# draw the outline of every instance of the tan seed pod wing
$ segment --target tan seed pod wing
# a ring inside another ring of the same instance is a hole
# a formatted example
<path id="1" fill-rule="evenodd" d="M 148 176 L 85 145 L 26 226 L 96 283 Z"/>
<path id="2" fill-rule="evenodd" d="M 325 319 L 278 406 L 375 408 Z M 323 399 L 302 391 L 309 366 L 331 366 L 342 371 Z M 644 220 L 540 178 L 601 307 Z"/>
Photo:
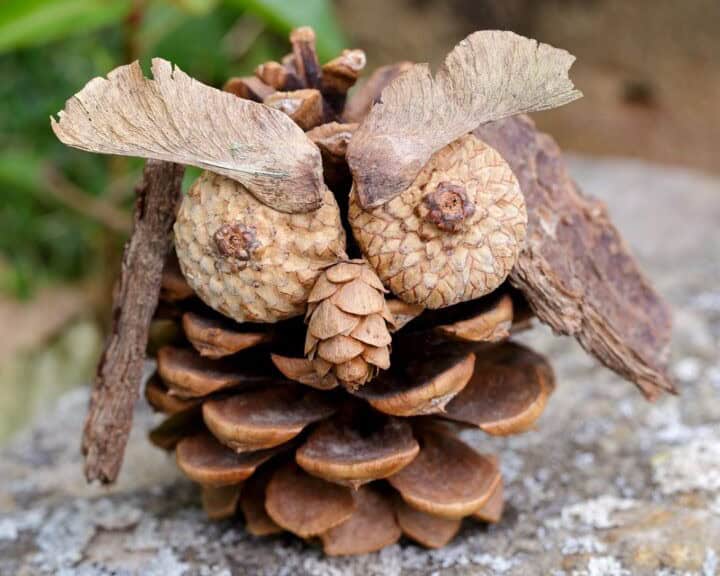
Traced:
<path id="1" fill-rule="evenodd" d="M 379 550 L 398 541 L 401 536 L 401 531 L 397 523 L 390 498 L 377 489 L 370 487 L 362 487 L 356 495 L 357 508 L 347 520 L 320 535 L 325 554 L 332 556 L 339 556 L 365 554 Z"/>
<path id="2" fill-rule="evenodd" d="M 504 509 L 504 489 L 502 477 L 490 498 L 488 499 L 486 503 L 473 513 L 473 517 L 478 520 L 489 523 L 496 523 L 501 520 Z"/>
<path id="3" fill-rule="evenodd" d="M 411 539 L 428 548 L 441 548 L 451 541 L 460 529 L 462 518 L 445 518 L 429 514 L 411 507 L 400 498 L 395 499 L 395 508 L 397 520 L 404 535 Z"/>
<path id="4" fill-rule="evenodd" d="M 583 196 L 569 175 L 557 144 L 548 136 L 537 131 L 532 121 L 526 118 L 513 118 L 478 128 L 476 134 L 499 151 L 510 165 L 519 181 L 526 200 L 528 216 L 527 244 L 510 274 L 510 282 L 523 293 L 537 317 L 560 334 L 573 335 L 587 351 L 608 367 L 637 385 L 649 399 L 657 397 L 662 390 L 673 392 L 674 388 L 667 372 L 671 334 L 671 315 L 668 306 L 643 275 L 620 234 L 611 222 L 605 209 L 601 204 Z"/>
<path id="5" fill-rule="evenodd" d="M 463 349 L 459 345 L 435 350 L 417 349 L 414 358 L 409 358 L 405 355 L 398 355 L 396 364 L 403 367 L 390 372 L 383 373 L 373 380 L 353 393 L 365 400 L 378 411 L 395 416 L 413 416 L 442 413 L 447 403 L 461 391 L 471 379 L 474 370 L 475 356 L 473 352 Z"/>
<path id="6" fill-rule="evenodd" d="M 368 422 L 346 422 L 339 419 L 323 422 L 310 434 L 305 443 L 296 450 L 296 462 L 309 473 L 333 482 L 349 485 L 356 488 L 365 483 L 392 475 L 411 462 L 419 452 L 419 446 L 414 437 L 409 423 L 401 419 L 390 418 L 376 422 L 369 432 L 364 428 L 368 427 Z"/>
<path id="7" fill-rule="evenodd" d="M 253 365 L 245 359 L 245 361 L 234 358 L 215 360 L 203 357 L 193 350 L 166 346 L 159 350 L 157 356 L 158 374 L 171 393 L 182 398 L 194 398 L 206 396 L 222 389 L 248 387 L 268 382 L 271 378 L 268 374 L 262 372 L 260 365 Z M 250 364 L 251 368 L 244 368 L 242 364 Z"/>
<path id="8" fill-rule="evenodd" d="M 465 387 L 446 407 L 445 416 L 451 420 L 476 426 L 488 434 L 500 436 L 518 434 L 528 431 L 543 413 L 549 396 L 554 388 L 554 375 L 551 367 L 545 358 L 520 345 L 512 343 L 504 343 L 478 350 L 473 376 Z"/>
<path id="9" fill-rule="evenodd" d="M 238 454 L 229 448 L 219 443 L 214 437 L 207 433 L 202 433 L 197 435 L 186 437 L 178 443 L 176 450 L 176 460 L 179 468 L 192 480 L 202 485 L 216 487 L 237 484 L 242 482 L 252 475 L 256 468 L 273 456 L 277 451 L 267 450 Z"/>
<path id="10" fill-rule="evenodd" d="M 438 429 L 423 430 L 422 447 L 419 454 L 410 464 L 388 479 L 391 485 L 398 490 L 405 501 L 411 506 L 426 513 L 447 518 L 459 518 L 473 513 L 486 503 L 492 495 L 501 478 L 497 465 L 493 460 L 476 452 L 464 443 L 451 435 Z"/>
<path id="11" fill-rule="evenodd" d="M 283 381 L 282 385 L 261 388 L 219 399 L 212 399 L 205 402 L 202 409 L 204 422 L 218 440 L 239 453 L 275 447 L 289 441 L 302 432 L 305 427 L 314 422 L 332 415 L 335 409 L 330 401 L 317 391 Z"/>
<path id="12" fill-rule="evenodd" d="M 351 489 L 319 479 L 304 472 L 293 462 L 288 462 L 274 473 L 267 486 L 265 508 L 272 520 L 282 527 L 303 538 L 319 535 L 347 520 L 357 508 Z"/>
<path id="13" fill-rule="evenodd" d="M 182 318 L 183 330 L 187 338 L 196 350 L 203 356 L 210 358 L 219 358 L 231 355 L 246 349 L 268 342 L 272 340 L 272 332 L 262 325 L 239 326 L 218 315 L 210 313 L 204 314 L 193 312 L 186 312 Z"/>
<path id="14" fill-rule="evenodd" d="M 202 429 L 202 419 L 199 405 L 193 408 L 172 414 L 155 427 L 149 433 L 149 439 L 152 444 L 163 450 L 169 451 L 174 450 L 177 444 L 186 437 L 196 434 Z"/>
<path id="15" fill-rule="evenodd" d="M 414 63 L 407 61 L 403 61 L 379 67 L 374 70 L 367 80 L 355 89 L 345 105 L 343 112 L 343 118 L 345 122 L 360 122 L 367 114 L 371 108 L 379 99 L 384 88 L 397 77 L 412 67 Z"/>
<path id="16" fill-rule="evenodd" d="M 272 468 L 267 468 L 270 464 L 267 466 L 263 466 L 247 480 L 243 486 L 242 492 L 240 496 L 240 507 L 245 518 L 246 526 L 247 531 L 256 536 L 263 536 L 275 534 L 283 532 L 283 529 L 274 522 L 267 513 L 265 507 L 265 494 L 267 485 L 272 473 Z"/>
<path id="17" fill-rule="evenodd" d="M 242 184 L 263 203 L 281 212 L 309 212 L 321 206 L 322 169 L 320 153 L 299 127 L 282 112 L 207 86 L 193 79 L 167 61 L 155 57 L 152 62 L 153 79 L 146 79 L 138 62 L 116 68 L 105 78 L 95 78 L 68 101 L 58 120 L 51 118 L 52 129 L 60 140 L 67 145 L 92 152 L 149 158 L 196 166 L 228 177 Z"/>
<path id="18" fill-rule="evenodd" d="M 317 372 L 313 366 L 313 362 L 305 358 L 296 358 L 273 353 L 271 359 L 276 368 L 287 378 L 314 388 L 322 390 L 329 390 L 338 387 L 337 380 L 331 375 L 328 379 Z"/>
<path id="19" fill-rule="evenodd" d="M 233 485 L 216 487 L 208 486 L 202 486 L 201 496 L 203 509 L 209 518 L 213 520 L 218 520 L 230 518 L 235 515 L 242 488 L 242 483 Z"/>
<path id="20" fill-rule="evenodd" d="M 506 31 L 480 31 L 472 34 L 454 48 L 434 77 L 426 64 L 417 64 L 399 76 L 383 90 L 380 101 L 373 107 L 356 132 L 348 147 L 348 161 L 353 175 L 360 204 L 365 209 L 383 204 L 399 194 L 409 186 L 433 154 L 451 142 L 482 124 L 517 114 L 548 109 L 563 105 L 580 97 L 567 74 L 575 58 L 567 52 Z"/>
<path id="21" fill-rule="evenodd" d="M 148 402 L 156 411 L 171 415 L 186 411 L 198 405 L 201 400 L 198 398 L 184 398 L 169 393 L 169 389 L 165 386 L 157 373 L 150 378 L 145 387 L 145 397 Z"/>

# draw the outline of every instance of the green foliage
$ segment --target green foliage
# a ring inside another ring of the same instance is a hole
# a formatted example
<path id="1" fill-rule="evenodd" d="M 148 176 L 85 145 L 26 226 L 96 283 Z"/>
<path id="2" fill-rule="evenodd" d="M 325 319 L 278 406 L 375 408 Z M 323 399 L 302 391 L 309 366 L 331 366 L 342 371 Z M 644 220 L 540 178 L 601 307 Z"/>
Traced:
<path id="1" fill-rule="evenodd" d="M 261 17 L 278 32 L 285 34 L 295 27 L 306 25 L 311 26 L 315 29 L 317 36 L 317 46 L 320 57 L 325 60 L 329 59 L 341 51 L 345 45 L 343 36 L 334 18 L 329 0 L 225 0 L 228 4 L 245 8 Z"/>
<path id="2" fill-rule="evenodd" d="M 4 0 L 0 5 L 0 53 L 7 52 L 15 49 L 45 44 L 76 34 L 85 33 L 92 30 L 121 22 L 132 8 L 132 0 Z"/>
<path id="3" fill-rule="evenodd" d="M 278 59 L 288 51 L 287 32 L 294 26 L 308 24 L 316 28 L 321 58 L 328 59 L 342 48 L 342 37 L 327 0 L 0 0 L 0 134 L 0 291 L 29 296 L 37 286 L 49 282 L 79 278 L 102 269 L 109 246 L 119 245 L 117 235 L 99 222 L 64 203 L 55 192 L 50 174 L 59 173 L 68 184 L 95 198 L 129 211 L 132 204 L 132 184 L 141 171 L 141 161 L 88 154 L 65 147 L 54 138 L 49 126 L 49 117 L 63 108 L 66 99 L 80 89 L 91 77 L 100 76 L 130 59 L 139 58 L 146 68 L 152 56 L 167 58 L 201 81 L 219 87 L 229 76 L 251 73 L 256 65 L 268 59 Z M 188 171 L 187 182 L 197 172 Z"/>

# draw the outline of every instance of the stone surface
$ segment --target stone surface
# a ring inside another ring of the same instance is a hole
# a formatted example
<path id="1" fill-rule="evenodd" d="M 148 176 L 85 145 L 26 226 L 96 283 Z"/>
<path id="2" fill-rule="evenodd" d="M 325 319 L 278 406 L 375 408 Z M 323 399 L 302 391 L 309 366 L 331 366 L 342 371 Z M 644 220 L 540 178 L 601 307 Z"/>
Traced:
<path id="1" fill-rule="evenodd" d="M 539 576 L 712 575 L 720 573 L 720 233 L 720 181 L 695 174 L 623 161 L 601 161 L 575 158 L 571 167 L 586 191 L 606 201 L 618 225 L 675 311 L 673 371 L 683 395 L 647 405 L 635 388 L 594 363 L 575 343 L 538 327 L 523 338 L 552 357 L 558 376 L 559 387 L 534 433 L 503 440 L 468 433 L 467 440 L 481 449 L 498 451 L 508 483 L 506 518 L 491 528 L 467 522 L 459 537 L 445 549 L 430 552 L 406 542 L 364 557 L 349 559 L 324 559 L 318 548 L 287 538 L 257 539 L 246 534 L 240 524 L 206 522 L 195 489 L 176 473 L 172 459 L 153 449 L 144 438 L 155 417 L 145 408 L 139 409 L 120 482 L 110 490 L 84 485 L 78 442 L 88 394 L 83 388 L 66 395 L 52 412 L 13 439 L 0 453 L 0 574 L 104 574 L 221 575 L 230 574 L 345 575 L 423 575 L 427 574 Z"/>

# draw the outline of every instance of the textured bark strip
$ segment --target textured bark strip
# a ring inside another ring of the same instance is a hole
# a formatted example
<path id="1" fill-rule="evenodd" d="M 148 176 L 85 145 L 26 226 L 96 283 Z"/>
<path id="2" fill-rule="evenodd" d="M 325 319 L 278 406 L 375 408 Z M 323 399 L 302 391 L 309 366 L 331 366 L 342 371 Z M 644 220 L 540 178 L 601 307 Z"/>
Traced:
<path id="1" fill-rule="evenodd" d="M 569 176 L 558 146 L 551 137 L 538 131 L 527 117 L 519 116 L 479 127 L 473 133 L 499 151 L 511 167 L 520 184 L 527 205 L 528 221 L 527 244 L 510 276 L 510 282 L 523 292 L 537 316 L 557 333 L 573 335 L 587 351 L 608 367 L 637 385 L 648 399 L 653 399 L 663 391 L 675 392 L 666 370 L 671 333 L 671 320 L 669 308 L 643 275 L 621 236 L 611 222 L 604 205 L 583 195 Z"/>
<path id="2" fill-rule="evenodd" d="M 125 248 L 120 277 L 114 293 L 112 329 L 98 366 L 83 436 L 82 450 L 85 457 L 85 474 L 88 481 L 98 480 L 103 483 L 113 483 L 119 472 L 132 422 L 134 405 L 138 397 L 150 321 L 158 301 L 163 264 L 171 245 L 171 231 L 181 194 L 181 186 L 184 168 L 176 164 L 149 160 L 146 165 L 142 181 L 135 191 L 137 195 L 133 233 Z"/>

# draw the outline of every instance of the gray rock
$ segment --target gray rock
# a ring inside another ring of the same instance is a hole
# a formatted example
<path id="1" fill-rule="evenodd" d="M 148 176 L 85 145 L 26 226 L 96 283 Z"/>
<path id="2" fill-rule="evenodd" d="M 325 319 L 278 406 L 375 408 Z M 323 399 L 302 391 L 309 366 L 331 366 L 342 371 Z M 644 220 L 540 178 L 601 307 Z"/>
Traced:
<path id="1" fill-rule="evenodd" d="M 573 171 L 586 190 L 605 202 L 649 273 L 676 308 L 673 370 L 683 394 L 648 405 L 634 387 L 594 363 L 571 339 L 555 337 L 540 327 L 522 338 L 552 357 L 560 385 L 534 434 L 499 440 L 468 433 L 465 438 L 477 448 L 499 452 L 508 485 L 508 508 L 503 522 L 491 528 L 468 522 L 454 542 L 443 550 L 428 551 L 406 542 L 365 557 L 327 560 L 318 549 L 287 537 L 260 540 L 246 534 L 240 524 L 206 522 L 195 489 L 177 474 L 172 460 L 151 447 L 144 438 L 155 417 L 144 407 L 139 407 L 121 479 L 111 490 L 85 486 L 78 444 L 88 395 L 84 388 L 65 395 L 56 408 L 10 442 L 0 454 L 0 574 L 110 574 L 217 575 L 243 574 L 332 575 L 469 574 L 587 576 L 718 574 L 720 563 L 720 354 L 720 181 L 695 174 L 624 161 L 573 158 Z"/>

